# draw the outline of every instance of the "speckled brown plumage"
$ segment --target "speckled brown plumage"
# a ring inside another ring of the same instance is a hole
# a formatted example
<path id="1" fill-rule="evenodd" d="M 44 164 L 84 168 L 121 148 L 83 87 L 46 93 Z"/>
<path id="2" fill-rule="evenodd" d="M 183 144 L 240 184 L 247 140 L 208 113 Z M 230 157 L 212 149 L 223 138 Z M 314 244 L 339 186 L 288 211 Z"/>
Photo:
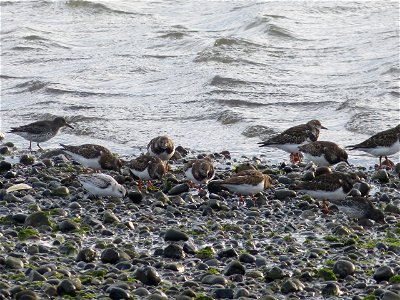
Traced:
<path id="1" fill-rule="evenodd" d="M 332 142 L 326 141 L 316 141 L 305 145 L 299 146 L 299 150 L 302 152 L 312 160 L 313 157 L 317 158 L 317 156 L 320 160 L 324 160 L 327 162 L 319 165 L 333 165 L 343 161 L 347 163 L 348 156 L 347 152 L 336 144 Z"/>
<path id="2" fill-rule="evenodd" d="M 400 140 L 400 125 L 397 125 L 396 127 L 380 132 L 376 134 L 364 141 L 358 144 L 349 146 L 350 150 L 364 148 L 368 148 L 383 147 L 389 147 L 393 145 L 395 143 Z"/>
<path id="3" fill-rule="evenodd" d="M 150 178 L 147 178 L 143 177 L 143 179 L 160 179 L 164 176 L 166 172 L 166 168 L 165 164 L 162 160 L 157 157 L 156 157 L 149 155 L 143 155 L 133 160 L 131 160 L 128 164 L 129 168 L 134 171 L 140 172 L 145 172 L 147 168 L 147 170 Z M 135 175 L 139 177 L 136 172 L 135 172 L 136 174 Z"/>
<path id="4" fill-rule="evenodd" d="M 172 156 L 174 154 L 175 150 L 174 142 L 169 137 L 165 136 L 159 136 L 157 137 L 152 139 L 147 146 L 148 154 L 155 156 L 165 161 L 169 160 Z"/>
<path id="5" fill-rule="evenodd" d="M 211 180 L 212 180 L 215 175 L 215 171 L 214 167 L 212 163 L 209 159 L 200 159 L 198 160 L 192 160 L 185 164 L 183 168 L 183 170 L 188 178 L 192 181 L 199 184 L 203 184 L 207 183 Z"/>

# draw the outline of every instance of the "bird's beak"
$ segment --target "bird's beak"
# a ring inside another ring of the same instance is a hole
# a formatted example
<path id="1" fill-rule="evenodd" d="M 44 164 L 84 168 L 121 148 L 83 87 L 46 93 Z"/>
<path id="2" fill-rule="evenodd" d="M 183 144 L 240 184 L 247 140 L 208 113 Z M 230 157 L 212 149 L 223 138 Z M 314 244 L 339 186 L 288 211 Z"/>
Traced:
<path id="1" fill-rule="evenodd" d="M 346 164 L 351 167 L 350 162 L 349 164 L 348 160 L 345 160 Z"/>
<path id="2" fill-rule="evenodd" d="M 323 129 L 327 130 L 329 129 L 321 125 L 321 129 Z"/>
<path id="3" fill-rule="evenodd" d="M 74 127 L 69 124 L 65 124 L 66 126 L 72 129 L 74 129 Z"/>

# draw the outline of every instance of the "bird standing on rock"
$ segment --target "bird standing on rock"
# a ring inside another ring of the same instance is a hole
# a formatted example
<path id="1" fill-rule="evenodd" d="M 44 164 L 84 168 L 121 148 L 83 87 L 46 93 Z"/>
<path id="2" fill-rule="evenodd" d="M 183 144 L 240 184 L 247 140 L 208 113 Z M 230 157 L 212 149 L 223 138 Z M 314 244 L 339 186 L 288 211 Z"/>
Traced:
<path id="1" fill-rule="evenodd" d="M 139 178 L 139 190 L 142 191 L 142 180 L 148 180 L 149 185 L 153 186 L 152 185 L 150 180 L 161 179 L 165 175 L 166 171 L 166 163 L 159 158 L 154 156 L 148 155 L 142 155 L 135 159 L 131 160 L 128 164 L 130 172 L 135 176 Z"/>
<path id="2" fill-rule="evenodd" d="M 279 134 L 274 136 L 267 140 L 259 143 L 260 147 L 268 146 L 269 147 L 275 147 L 290 153 L 291 163 L 301 162 L 301 158 L 298 147 L 305 144 L 310 142 L 317 141 L 320 133 L 320 129 L 328 129 L 323 126 L 319 120 L 312 120 L 304 124 L 298 125 L 290 128 Z"/>
<path id="3" fill-rule="evenodd" d="M 147 147 L 147 150 L 149 155 L 157 157 L 164 161 L 168 161 L 173 155 L 175 151 L 175 147 L 173 141 L 169 137 L 165 136 L 159 136 L 157 137 L 152 139 L 149 143 Z"/>
<path id="4" fill-rule="evenodd" d="M 32 151 L 32 142 L 36 142 L 39 149 L 43 150 L 38 143 L 41 143 L 47 141 L 54 137 L 58 132 L 60 128 L 65 126 L 73 128 L 71 125 L 66 122 L 65 118 L 61 117 L 57 117 L 53 120 L 37 121 L 29 124 L 18 127 L 13 127 L 10 132 L 18 135 L 31 142 L 30 143 L 29 150 Z"/>
<path id="5" fill-rule="evenodd" d="M 397 125 L 396 127 L 380 132 L 376 134 L 364 141 L 358 144 L 354 145 L 347 146 L 346 148 L 350 148 L 350 150 L 358 150 L 366 152 L 376 157 L 379 157 L 379 168 L 383 167 L 382 166 L 382 157 L 385 157 L 387 163 L 392 169 L 395 165 L 387 157 L 400 151 L 400 125 Z"/>
<path id="6" fill-rule="evenodd" d="M 215 174 L 215 170 L 213 165 L 210 159 L 207 158 L 203 159 L 191 160 L 183 166 L 183 170 L 187 178 L 193 183 L 199 185 L 206 184 L 214 178 Z"/>
<path id="7" fill-rule="evenodd" d="M 122 161 L 113 155 L 113 153 L 108 149 L 100 145 L 92 144 L 87 144 L 76 146 L 60 144 L 62 146 L 62 150 L 73 159 L 82 165 L 94 169 L 102 169 L 120 171 L 122 165 Z"/>
<path id="8" fill-rule="evenodd" d="M 347 152 L 336 144 L 332 142 L 326 141 L 316 141 L 300 146 L 299 145 L 299 150 L 303 153 L 307 160 L 311 161 L 320 166 L 329 166 L 334 165 L 340 162 L 346 162 L 350 166 L 348 160 L 348 156 Z"/>
<path id="9" fill-rule="evenodd" d="M 267 175 L 257 170 L 244 170 L 237 173 L 226 179 L 221 182 L 221 186 L 236 194 L 240 195 L 240 201 L 244 202 L 243 196 L 251 195 L 253 199 L 255 194 L 262 192 L 263 190 L 272 186 L 272 179 Z"/>

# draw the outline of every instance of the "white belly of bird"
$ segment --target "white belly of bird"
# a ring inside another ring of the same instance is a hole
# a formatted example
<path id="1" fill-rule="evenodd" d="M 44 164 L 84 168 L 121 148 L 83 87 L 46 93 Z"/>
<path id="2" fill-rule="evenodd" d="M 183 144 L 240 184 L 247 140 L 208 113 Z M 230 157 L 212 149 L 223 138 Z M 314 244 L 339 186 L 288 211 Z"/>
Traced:
<path id="1" fill-rule="evenodd" d="M 230 191 L 240 195 L 253 195 L 258 193 L 264 190 L 264 183 L 263 181 L 256 185 L 244 184 L 237 184 L 239 185 L 233 184 L 223 184 L 222 186 L 226 187 Z"/>
<path id="2" fill-rule="evenodd" d="M 310 154 L 306 153 L 303 153 L 307 161 L 311 161 L 315 163 L 316 165 L 321 166 L 330 166 L 330 164 L 325 158 L 323 154 L 319 156 L 314 156 Z"/>
<path id="3" fill-rule="evenodd" d="M 151 156 L 153 156 L 157 157 L 164 161 L 167 161 L 173 156 L 174 152 L 173 150 L 172 153 L 169 154 L 165 151 L 159 154 L 154 153 L 151 149 L 151 146 L 150 148 L 149 146 L 148 151 Z"/>
<path id="4" fill-rule="evenodd" d="M 137 177 L 143 180 L 150 180 L 152 179 L 149 174 L 148 170 L 148 166 L 144 171 L 140 171 L 132 169 L 130 169 L 133 174 Z"/>
<path id="5" fill-rule="evenodd" d="M 334 200 L 340 200 L 344 199 L 347 195 L 347 193 L 345 193 L 341 187 L 334 191 L 314 190 L 299 190 L 313 197 L 314 198 L 325 200 L 325 199 Z"/>
<path id="6" fill-rule="evenodd" d="M 87 167 L 95 169 L 101 169 L 101 166 L 99 162 L 99 158 L 96 158 L 88 159 L 80 155 L 73 153 L 69 151 L 64 150 L 64 152 L 71 156 L 72 158 L 80 164 Z"/>
<path id="7" fill-rule="evenodd" d="M 301 145 L 297 144 L 282 144 L 280 145 L 276 144 L 274 145 L 270 145 L 275 147 L 279 149 L 280 149 L 289 153 L 298 153 L 300 152 L 298 148 Z"/>
<path id="8" fill-rule="evenodd" d="M 376 157 L 383 156 L 388 156 L 396 153 L 400 151 L 400 142 L 398 139 L 397 142 L 393 144 L 393 145 L 389 147 L 385 147 L 379 146 L 375 148 L 361 148 L 357 149 L 368 153 Z"/>
<path id="9" fill-rule="evenodd" d="M 91 194 L 97 196 L 110 196 L 119 197 L 119 195 L 118 193 L 113 191 L 110 185 L 106 188 L 100 188 L 97 186 L 89 182 L 81 182 L 82 186 Z"/>

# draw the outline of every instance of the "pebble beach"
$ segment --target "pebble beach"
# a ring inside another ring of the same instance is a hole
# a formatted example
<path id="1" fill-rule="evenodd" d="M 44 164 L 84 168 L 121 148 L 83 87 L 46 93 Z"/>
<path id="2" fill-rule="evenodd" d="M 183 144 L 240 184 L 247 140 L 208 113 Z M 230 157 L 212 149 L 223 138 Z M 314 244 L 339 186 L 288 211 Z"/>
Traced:
<path id="1" fill-rule="evenodd" d="M 347 166 L 341 163 L 331 168 L 341 172 L 350 170 L 359 174 L 365 182 L 349 194 L 357 195 L 369 190 L 368 196 L 385 215 L 386 224 L 378 224 L 371 220 L 352 220 L 331 205 L 329 214 L 323 214 L 317 200 L 290 189 L 294 183 L 312 179 L 318 168 L 311 163 L 287 164 L 267 164 L 265 155 L 233 157 L 228 150 L 218 153 L 201 153 L 178 147 L 170 163 L 171 170 L 163 180 L 153 182 L 154 187 L 139 192 L 137 181 L 124 168 L 121 173 L 105 170 L 128 190 L 125 198 L 96 198 L 88 195 L 77 180 L 78 175 L 90 172 L 56 149 L 30 153 L 4 140 L 0 149 L 0 299 L 189 299 L 311 299 L 400 300 L 400 163 L 393 169 L 376 169 L 372 166 Z M 273 186 L 240 204 L 238 196 L 217 188 L 214 182 L 230 176 L 239 165 L 249 162 L 273 179 Z M 186 160 L 210 155 L 217 170 L 217 176 L 201 191 L 189 186 L 181 169 Z"/>

